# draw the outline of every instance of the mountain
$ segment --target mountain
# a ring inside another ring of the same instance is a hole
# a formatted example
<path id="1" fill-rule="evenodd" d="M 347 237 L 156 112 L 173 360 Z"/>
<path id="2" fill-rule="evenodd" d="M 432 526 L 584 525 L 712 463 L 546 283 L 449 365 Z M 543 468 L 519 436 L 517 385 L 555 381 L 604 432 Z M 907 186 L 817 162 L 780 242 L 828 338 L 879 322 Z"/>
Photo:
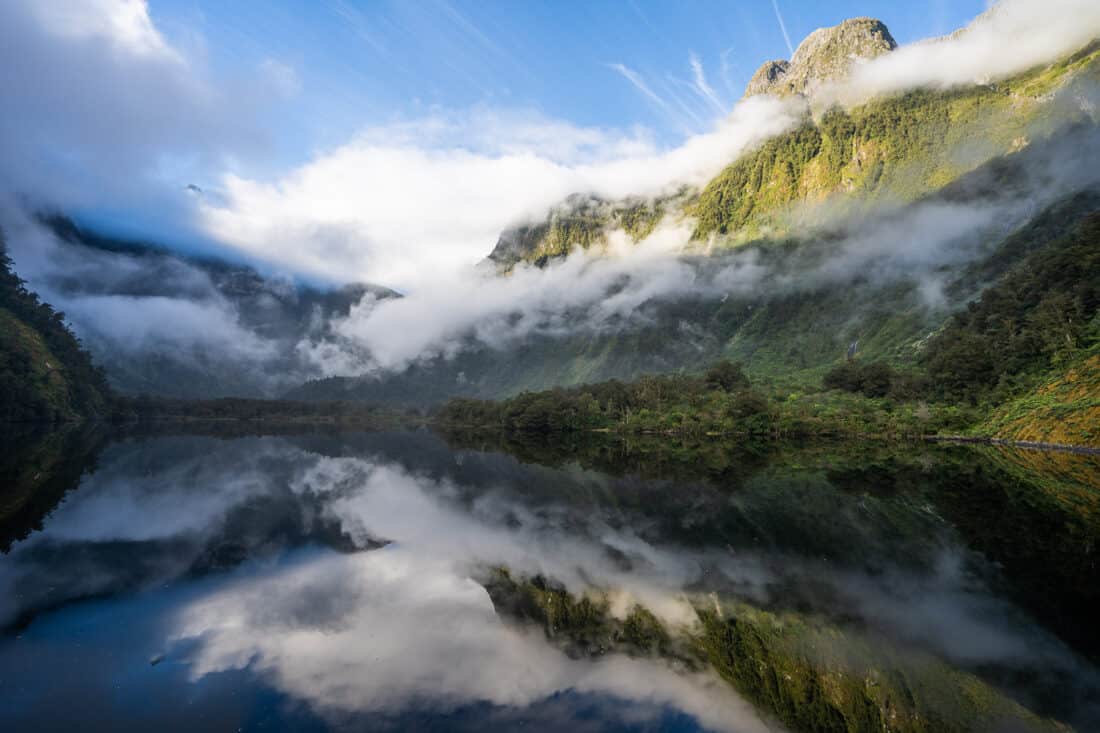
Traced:
<path id="1" fill-rule="evenodd" d="M 39 299 L 13 271 L 0 233 L 0 422 L 19 421 L 54 422 L 93 417 L 106 413 L 109 408 L 111 394 L 104 375 L 65 324 L 64 315 Z"/>
<path id="2" fill-rule="evenodd" d="M 343 317 L 364 298 L 383 299 L 398 296 L 393 290 L 362 283 L 327 289 L 263 273 L 250 266 L 211 257 L 182 254 L 153 243 L 120 239 L 83 228 L 64 216 L 53 214 L 39 217 L 50 250 L 30 240 L 13 254 L 37 289 L 68 312 L 71 323 L 98 364 L 104 367 L 112 387 L 125 394 L 149 394 L 185 398 L 234 396 L 267 397 L 316 373 L 298 349 L 326 335 L 333 319 Z"/>
<path id="3" fill-rule="evenodd" d="M 765 62 L 755 73 L 746 88 L 745 97 L 763 94 L 782 96 L 806 94 L 823 83 L 845 78 L 853 65 L 869 60 L 894 50 L 898 46 L 885 25 L 879 20 L 863 17 L 846 20 L 837 26 L 815 30 L 798 47 L 790 61 L 782 60 Z"/>
<path id="4" fill-rule="evenodd" d="M 538 333 L 497 348 L 471 336 L 452 356 L 423 360 L 399 372 L 311 381 L 289 393 L 298 399 L 355 399 L 427 406 L 450 396 L 497 398 L 525 391 L 666 372 L 699 371 L 720 357 L 741 361 L 749 375 L 783 394 L 821 388 L 821 377 L 854 349 L 858 358 L 909 367 L 920 364 L 933 334 L 1016 268 L 1026 268 L 1100 207 L 1100 135 L 1095 110 L 1100 78 L 1100 43 L 1094 42 L 1072 54 L 1005 80 L 941 90 L 923 89 L 874 98 L 850 108 L 817 108 L 810 99 L 800 124 L 745 153 L 698 190 L 684 189 L 664 198 L 613 201 L 580 192 L 557 205 L 540 220 L 518 224 L 503 233 L 487 259 L 502 277 L 525 265 L 550 269 L 574 251 L 603 252 L 617 233 L 637 242 L 665 221 L 694 222 L 694 236 L 674 263 L 690 268 L 690 288 L 644 300 L 630 316 L 599 328 L 588 327 L 585 308 L 567 309 L 551 333 Z M 795 55 L 798 63 L 859 45 L 865 53 L 888 53 L 894 41 L 877 21 L 861 20 L 818 34 Z M 1022 379 L 1027 382 L 1043 372 L 1054 380 L 1066 364 L 1040 349 Z M 629 286 L 635 275 L 627 268 L 607 293 L 608 299 Z M 833 78 L 837 65 L 794 78 Z M 1072 317 L 1095 323 L 1095 306 L 1087 305 Z M 751 282 L 739 287 L 740 273 L 753 273 Z"/>
<path id="5" fill-rule="evenodd" d="M 675 220 L 691 217 L 696 223 L 692 244 L 695 248 L 736 245 L 759 238 L 778 238 L 794 231 L 804 233 L 841 214 L 857 215 L 886 203 L 906 203 L 932 193 L 996 157 L 1015 152 L 1070 121 L 1092 122 L 1088 99 L 1100 81 L 1100 42 L 1095 42 L 1071 56 L 999 82 L 944 90 L 919 90 L 873 99 L 853 108 L 807 109 L 800 125 L 736 159 L 698 191 L 682 190 L 677 196 L 654 200 L 603 201 L 590 195 L 576 194 L 552 209 L 543 221 L 519 224 L 503 233 L 488 259 L 503 273 L 524 262 L 540 266 L 578 249 L 605 248 L 612 231 L 621 230 L 636 242 L 648 235 L 665 216 Z M 859 19 L 814 32 L 799 48 L 787 72 L 775 78 L 773 86 L 750 83 L 748 94 L 795 94 L 825 80 L 839 78 L 856 60 L 889 52 L 896 45 L 883 23 L 870 19 Z"/>

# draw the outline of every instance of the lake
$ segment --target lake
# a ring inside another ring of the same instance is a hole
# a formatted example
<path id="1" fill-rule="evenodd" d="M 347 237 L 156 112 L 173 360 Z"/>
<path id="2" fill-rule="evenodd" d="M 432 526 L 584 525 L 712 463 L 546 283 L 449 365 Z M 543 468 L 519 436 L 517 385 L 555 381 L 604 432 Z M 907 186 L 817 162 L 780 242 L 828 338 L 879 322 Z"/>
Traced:
<path id="1" fill-rule="evenodd" d="M 0 730 L 567 730 L 571 731 L 1100 730 L 1100 573 L 1100 457 L 938 445 L 736 444 L 723 439 L 690 446 L 663 439 L 624 442 L 591 435 L 560 444 L 418 430 L 381 432 L 287 431 L 270 435 L 193 427 L 108 434 L 91 428 L 7 434 L 0 460 Z"/>

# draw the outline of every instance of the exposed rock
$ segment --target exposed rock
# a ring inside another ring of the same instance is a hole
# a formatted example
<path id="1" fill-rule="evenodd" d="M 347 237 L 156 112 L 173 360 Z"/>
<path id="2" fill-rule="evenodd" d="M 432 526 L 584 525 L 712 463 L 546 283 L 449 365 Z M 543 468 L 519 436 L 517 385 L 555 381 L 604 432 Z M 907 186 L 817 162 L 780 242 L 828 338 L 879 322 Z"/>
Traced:
<path id="1" fill-rule="evenodd" d="M 760 67 L 750 80 L 746 89 L 745 97 L 770 93 L 772 89 L 788 71 L 790 67 L 790 62 L 783 60 L 767 61 Z"/>
<path id="2" fill-rule="evenodd" d="M 812 93 L 814 88 L 824 82 L 842 78 L 848 74 L 853 64 L 868 60 L 892 51 L 898 46 L 886 26 L 880 21 L 870 18 L 857 18 L 844 21 L 837 26 L 815 30 L 797 48 L 791 61 L 769 61 L 759 68 L 746 89 L 745 97 L 761 94 L 784 96 Z"/>

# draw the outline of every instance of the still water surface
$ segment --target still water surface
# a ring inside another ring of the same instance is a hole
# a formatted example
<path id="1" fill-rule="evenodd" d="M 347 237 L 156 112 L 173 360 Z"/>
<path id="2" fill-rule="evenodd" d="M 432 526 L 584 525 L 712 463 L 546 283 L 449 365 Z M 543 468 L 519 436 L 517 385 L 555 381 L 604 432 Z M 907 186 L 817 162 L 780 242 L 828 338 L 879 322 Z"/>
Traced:
<path id="1" fill-rule="evenodd" d="M 7 439 L 0 512 L 0 730 L 27 730 L 804 730 L 1100 730 L 1097 541 L 1100 537 L 1100 458 L 941 447 L 874 448 L 633 444 L 524 445 L 420 431 L 249 436 L 177 435 L 115 438 L 72 432 Z"/>

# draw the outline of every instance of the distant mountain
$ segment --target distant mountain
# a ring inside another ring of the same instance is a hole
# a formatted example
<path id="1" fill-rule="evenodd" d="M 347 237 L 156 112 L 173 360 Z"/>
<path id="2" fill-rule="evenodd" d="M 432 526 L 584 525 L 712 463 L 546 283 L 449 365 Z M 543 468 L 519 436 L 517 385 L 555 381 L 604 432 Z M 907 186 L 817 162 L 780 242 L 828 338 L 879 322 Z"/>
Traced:
<path id="1" fill-rule="evenodd" d="M 47 256 L 24 251 L 30 279 L 54 302 L 64 305 L 70 321 L 99 365 L 103 366 L 113 387 L 123 393 L 192 398 L 229 396 L 270 397 L 314 374 L 315 367 L 299 351 L 300 346 L 325 336 L 333 319 L 345 316 L 365 297 L 383 299 L 398 296 L 387 288 L 363 284 L 326 289 L 266 275 L 249 266 L 208 257 L 189 256 L 152 243 L 118 239 L 83 228 L 62 215 L 46 215 L 40 221 L 57 243 Z"/>

